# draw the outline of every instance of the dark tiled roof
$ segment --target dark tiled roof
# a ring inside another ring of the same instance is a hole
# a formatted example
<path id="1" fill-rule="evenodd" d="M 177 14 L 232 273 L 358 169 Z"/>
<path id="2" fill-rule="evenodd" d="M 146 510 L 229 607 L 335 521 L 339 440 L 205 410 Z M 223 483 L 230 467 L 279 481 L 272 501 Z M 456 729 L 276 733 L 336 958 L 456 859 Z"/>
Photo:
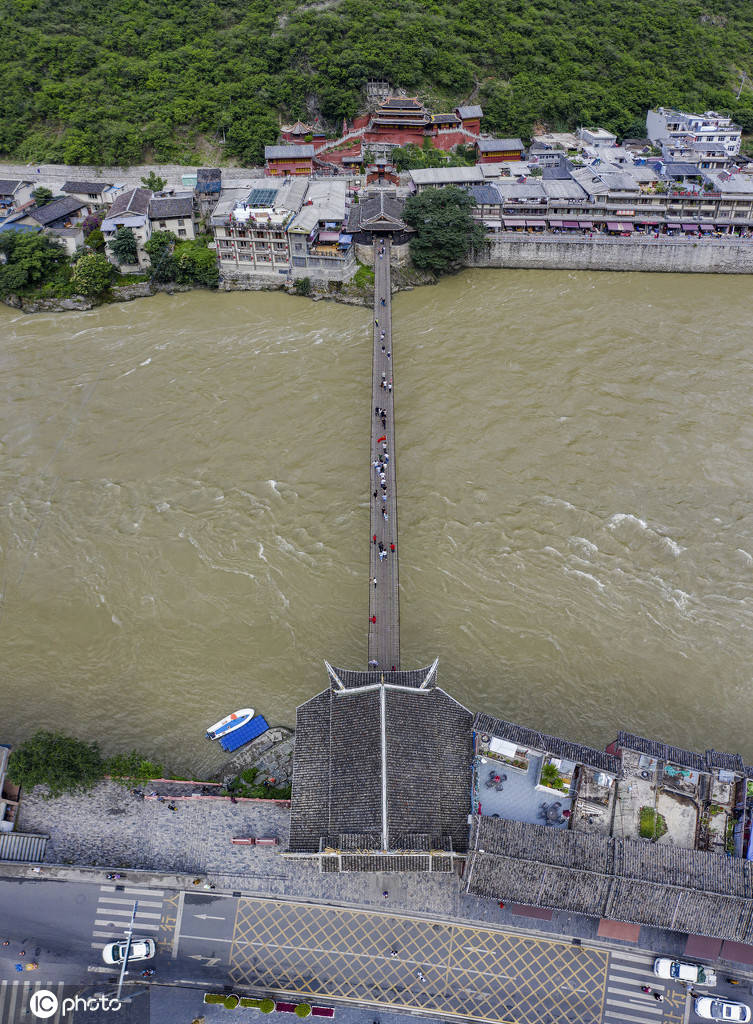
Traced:
<path id="1" fill-rule="evenodd" d="M 501 139 L 478 139 L 476 142 L 480 153 L 493 153 L 505 151 L 524 151 L 524 146 L 522 140 L 518 138 L 505 138 Z"/>
<path id="2" fill-rule="evenodd" d="M 380 103 L 380 109 L 392 111 L 401 110 L 407 110 L 419 112 L 423 112 L 424 108 L 420 101 L 415 97 L 400 97 L 390 96 Z"/>
<path id="3" fill-rule="evenodd" d="M 402 218 L 404 206 L 404 202 L 381 192 L 379 195 L 364 201 L 358 204 L 359 214 L 359 226 L 368 228 L 369 224 L 381 220 L 394 223 L 397 228 L 406 228 Z"/>
<path id="4" fill-rule="evenodd" d="M 662 742 L 652 740 L 622 731 L 617 736 L 617 748 L 624 748 L 656 758 L 660 760 L 702 772 L 707 770 L 705 758 L 700 754 L 666 744 Z"/>
<path id="5" fill-rule="evenodd" d="M 335 668 L 332 670 L 345 688 L 349 689 L 377 685 L 383 678 L 385 683 L 407 687 L 418 688 L 422 686 L 428 677 L 432 666 L 416 670 L 404 670 L 393 672 L 388 672 L 377 669 L 365 671 Z M 435 685 L 431 679 L 429 685 Z"/>
<path id="6" fill-rule="evenodd" d="M 108 215 L 108 219 L 130 213 L 136 215 L 147 215 L 152 194 L 149 189 L 139 187 L 120 194 L 115 200 L 111 207 Z"/>
<path id="7" fill-rule="evenodd" d="M 14 193 L 23 182 L 20 180 L 8 180 L 4 179 L 0 181 L 0 195 L 5 196 L 13 195 Z"/>
<path id="8" fill-rule="evenodd" d="M 47 226 L 58 220 L 63 219 L 84 208 L 85 204 L 73 197 L 69 196 L 51 202 L 39 208 L 31 208 L 27 214 L 43 226 Z"/>
<path id="9" fill-rule="evenodd" d="M 456 111 L 461 119 L 481 118 L 483 115 L 482 106 L 476 105 L 457 106 Z"/>
<path id="10" fill-rule="evenodd" d="M 710 768 L 718 768 L 738 773 L 745 774 L 746 771 L 743 759 L 739 754 L 734 754 L 721 752 L 711 749 L 706 751 L 706 761 Z"/>
<path id="11" fill-rule="evenodd" d="M 99 194 L 105 189 L 111 187 L 112 183 L 97 182 L 89 181 L 66 181 L 61 188 L 61 192 L 83 194 Z"/>
<path id="12" fill-rule="evenodd" d="M 149 215 L 150 219 L 155 220 L 170 218 L 191 218 L 193 214 L 193 200 L 191 196 L 179 197 L 154 198 L 150 201 L 149 208 Z"/>
<path id="13" fill-rule="evenodd" d="M 474 722 L 474 732 L 487 734 L 516 743 L 523 747 L 538 750 L 603 771 L 618 775 L 621 767 L 620 759 L 607 752 L 538 732 L 504 720 L 496 719 L 489 715 L 478 713 Z"/>
<path id="14" fill-rule="evenodd" d="M 289 145 L 271 145 L 265 146 L 265 160 L 276 159 L 305 158 L 313 158 L 314 154 L 314 149 L 313 144 L 293 144 Z"/>
<path id="15" fill-rule="evenodd" d="M 618 920 L 746 942 L 753 940 L 753 865 L 744 860 L 637 840 L 622 840 L 498 819 L 474 817 L 471 832 L 472 853 L 466 871 L 466 892 L 495 899 L 507 899 L 531 905 L 579 912 Z"/>
<path id="16" fill-rule="evenodd" d="M 490 185 L 473 185 L 467 187 L 466 191 L 475 199 L 477 204 L 482 205 L 500 205 L 502 201 L 499 193 Z"/>
<path id="17" fill-rule="evenodd" d="M 431 123 L 439 125 L 446 124 L 455 125 L 459 123 L 459 117 L 453 113 L 451 114 L 437 114 L 431 116 Z"/>
<path id="18" fill-rule="evenodd" d="M 369 689 L 341 688 L 335 685 L 298 707 L 291 814 L 290 851 L 318 853 L 322 846 L 364 851 L 363 842 L 373 850 L 382 848 L 385 829 L 388 849 L 406 849 L 406 843 L 420 843 L 422 848 L 464 850 L 467 845 L 467 815 L 470 807 L 471 713 L 437 686 L 419 690 L 416 685 L 430 670 L 424 669 L 404 688 L 375 685 L 377 673 L 352 673 L 347 679 L 352 685 L 358 676 Z M 385 800 L 388 820 L 382 819 Z M 383 765 L 383 743 L 387 761 Z M 330 670 L 339 677 L 341 670 Z"/>
<path id="19" fill-rule="evenodd" d="M 221 168 L 197 168 L 197 184 L 208 182 L 221 181 Z"/>
<path id="20" fill-rule="evenodd" d="M 449 872 L 453 870 L 453 857 L 433 857 L 417 855 L 389 855 L 385 856 L 375 855 L 354 855 L 346 854 L 339 858 L 322 858 L 323 862 L 332 860 L 341 862 L 336 866 L 324 867 L 324 870 L 332 870 L 346 872 L 358 872 L 387 873 L 428 871 Z"/>

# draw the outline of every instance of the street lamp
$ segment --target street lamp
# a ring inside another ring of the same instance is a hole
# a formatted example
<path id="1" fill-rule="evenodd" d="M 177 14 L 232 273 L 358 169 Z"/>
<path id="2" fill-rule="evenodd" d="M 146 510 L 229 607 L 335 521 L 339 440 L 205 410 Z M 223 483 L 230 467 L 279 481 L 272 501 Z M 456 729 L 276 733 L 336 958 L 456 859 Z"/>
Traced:
<path id="1" fill-rule="evenodd" d="M 132 913 L 126 938 L 126 945 L 125 954 L 122 963 L 118 984 L 116 999 L 120 1001 L 123 983 L 129 957 L 133 934 L 134 923 L 138 905 L 138 900 L 134 901 Z"/>

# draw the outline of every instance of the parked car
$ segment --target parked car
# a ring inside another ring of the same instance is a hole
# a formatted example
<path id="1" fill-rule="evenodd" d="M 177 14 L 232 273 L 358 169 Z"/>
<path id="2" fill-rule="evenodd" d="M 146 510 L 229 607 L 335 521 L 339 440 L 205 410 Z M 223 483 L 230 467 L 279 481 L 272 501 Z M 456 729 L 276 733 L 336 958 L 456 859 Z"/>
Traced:
<path id="1" fill-rule="evenodd" d="M 156 950 L 154 941 L 150 938 L 133 938 L 131 944 L 127 962 L 148 960 L 154 957 Z M 104 962 L 110 965 L 121 964 L 125 958 L 127 943 L 124 939 L 105 945 L 102 954 Z"/>
<path id="2" fill-rule="evenodd" d="M 673 979 L 691 985 L 699 985 L 712 987 L 717 985 L 717 975 L 713 970 L 698 964 L 664 958 L 656 958 L 653 969 L 656 976 L 665 979 Z"/>
<path id="3" fill-rule="evenodd" d="M 747 1005 L 737 1002 L 710 996 L 697 997 L 694 1005 L 695 1013 L 704 1020 L 731 1022 L 735 1024 L 748 1024 L 751 1020 L 751 1010 Z"/>

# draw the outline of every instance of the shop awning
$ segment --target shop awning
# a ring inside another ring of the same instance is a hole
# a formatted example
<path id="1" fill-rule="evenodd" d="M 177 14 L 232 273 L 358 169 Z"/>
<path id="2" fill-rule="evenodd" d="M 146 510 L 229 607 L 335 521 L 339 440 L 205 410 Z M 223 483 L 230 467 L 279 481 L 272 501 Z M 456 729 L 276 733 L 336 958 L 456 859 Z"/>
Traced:
<path id="1" fill-rule="evenodd" d="M 700 223 L 700 231 L 711 231 L 715 230 L 716 225 L 713 223 Z"/>
<path id="2" fill-rule="evenodd" d="M 339 241 L 340 245 L 350 245 L 352 242 L 352 235 L 348 234 L 340 234 Z"/>
<path id="3" fill-rule="evenodd" d="M 580 228 L 585 229 L 593 229 L 593 221 L 579 221 L 578 224 Z"/>
<path id="4" fill-rule="evenodd" d="M 661 223 L 661 221 L 652 219 L 638 218 L 635 222 L 644 225 L 653 226 L 657 225 Z"/>
<path id="5" fill-rule="evenodd" d="M 526 220 L 526 226 L 532 228 L 546 228 L 546 221 L 541 219 L 532 219 L 530 220 Z"/>
<path id="6" fill-rule="evenodd" d="M 319 242 L 336 242 L 340 239 L 340 234 L 338 231 L 328 230 L 319 230 Z"/>
<path id="7" fill-rule="evenodd" d="M 549 222 L 550 227 L 562 228 L 562 220 L 550 219 Z"/>
<path id="8" fill-rule="evenodd" d="M 577 221 L 563 221 L 563 227 L 567 229 L 576 229 L 580 226 Z"/>
<path id="9" fill-rule="evenodd" d="M 505 227 L 526 227 L 526 220 L 522 218 L 505 218 L 504 221 Z"/>
<path id="10" fill-rule="evenodd" d="M 622 229 L 622 225 L 618 222 L 607 222 L 607 229 L 611 231 L 619 231 Z"/>
<path id="11" fill-rule="evenodd" d="M 698 230 L 698 224 L 686 223 L 682 223 L 682 230 L 686 232 L 694 232 Z"/>
<path id="12" fill-rule="evenodd" d="M 485 227 L 493 228 L 496 229 L 501 228 L 502 224 L 501 220 L 484 220 L 483 223 Z"/>

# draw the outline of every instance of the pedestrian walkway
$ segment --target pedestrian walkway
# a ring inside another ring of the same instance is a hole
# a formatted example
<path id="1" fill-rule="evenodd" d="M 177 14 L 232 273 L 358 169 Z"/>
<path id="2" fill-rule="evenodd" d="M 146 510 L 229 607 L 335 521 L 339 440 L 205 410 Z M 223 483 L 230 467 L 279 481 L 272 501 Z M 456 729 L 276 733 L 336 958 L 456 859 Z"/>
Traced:
<path id="1" fill-rule="evenodd" d="M 96 966 L 102 965 L 101 951 L 107 944 L 125 937 L 131 918 L 134 902 L 139 901 L 134 923 L 134 937 L 151 937 L 157 942 L 164 913 L 164 891 L 158 889 L 134 887 L 123 884 L 113 883 L 101 886 L 96 908 L 91 948 L 100 952 Z"/>
<path id="2" fill-rule="evenodd" d="M 369 667 L 387 671 L 400 669 L 398 549 L 396 470 L 396 450 L 394 416 L 394 357 L 391 324 L 390 239 L 376 240 L 374 246 L 374 264 L 375 272 L 373 340 L 370 467 L 371 545 L 369 587 L 370 591 L 368 645 Z"/>
<path id="3" fill-rule="evenodd" d="M 682 1024 L 687 993 L 683 986 L 657 978 L 653 971 L 654 956 L 636 951 L 623 950 L 610 953 L 602 1024 Z M 641 990 L 641 986 L 646 986 L 663 996 L 663 1001 L 657 1001 L 652 995 Z"/>
<path id="4" fill-rule="evenodd" d="M 19 982 L 0 981 L 0 1024 L 17 1024 L 23 1020 L 33 1021 L 37 1019 L 29 1010 L 29 1004 L 34 992 L 41 990 L 53 993 L 57 1000 L 59 1006 L 52 1016 L 45 1018 L 49 1024 L 62 1024 L 70 1019 L 68 1013 L 63 1019 L 61 1003 L 63 998 L 64 984 L 58 981 L 42 980 L 37 980 L 38 970 L 34 975 L 34 980 L 26 980 L 30 976 Z"/>

